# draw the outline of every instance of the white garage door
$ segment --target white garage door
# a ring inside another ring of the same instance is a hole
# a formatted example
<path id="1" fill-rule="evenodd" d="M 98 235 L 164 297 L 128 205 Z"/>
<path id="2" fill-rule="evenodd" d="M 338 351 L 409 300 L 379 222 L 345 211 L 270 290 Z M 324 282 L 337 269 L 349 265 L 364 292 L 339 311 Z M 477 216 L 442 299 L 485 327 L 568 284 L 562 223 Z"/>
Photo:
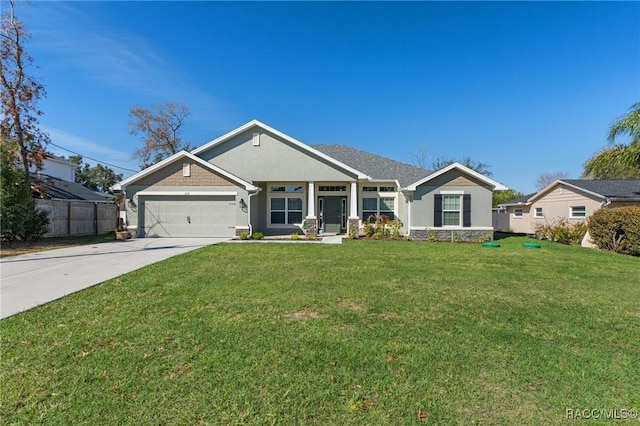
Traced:
<path id="1" fill-rule="evenodd" d="M 182 196 L 178 197 L 172 196 L 145 196 L 143 200 L 144 216 L 144 236 L 149 237 L 231 237 L 235 235 L 235 229 L 236 205 L 235 196 Z"/>

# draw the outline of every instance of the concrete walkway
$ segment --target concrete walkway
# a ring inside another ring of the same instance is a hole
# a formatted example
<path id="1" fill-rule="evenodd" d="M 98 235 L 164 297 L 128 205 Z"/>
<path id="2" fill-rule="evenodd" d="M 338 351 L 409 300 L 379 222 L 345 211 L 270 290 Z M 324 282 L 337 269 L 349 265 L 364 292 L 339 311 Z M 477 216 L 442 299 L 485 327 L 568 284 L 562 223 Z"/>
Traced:
<path id="1" fill-rule="evenodd" d="M 4 258 L 0 259 L 0 318 L 5 318 L 121 275 L 168 258 L 209 245 L 227 240 L 223 238 L 165 238 L 159 239 L 141 238 L 60 249 Z"/>

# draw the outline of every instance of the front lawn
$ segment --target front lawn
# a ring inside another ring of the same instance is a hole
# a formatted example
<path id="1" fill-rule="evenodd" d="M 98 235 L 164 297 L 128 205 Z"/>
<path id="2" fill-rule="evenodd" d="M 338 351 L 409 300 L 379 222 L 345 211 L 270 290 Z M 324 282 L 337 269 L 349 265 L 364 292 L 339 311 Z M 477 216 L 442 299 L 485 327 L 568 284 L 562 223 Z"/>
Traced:
<path id="1" fill-rule="evenodd" d="M 609 423 L 607 413 L 622 415 L 640 407 L 640 259 L 543 242 L 542 249 L 523 249 L 524 237 L 503 239 L 498 250 L 470 244 L 348 241 L 341 245 L 305 244 L 221 244 L 184 254 L 0 322 L 2 341 L 0 424 L 79 424 L 102 425 L 131 424 L 354 424 L 567 424 L 567 410 L 606 410 L 589 424 Z"/>

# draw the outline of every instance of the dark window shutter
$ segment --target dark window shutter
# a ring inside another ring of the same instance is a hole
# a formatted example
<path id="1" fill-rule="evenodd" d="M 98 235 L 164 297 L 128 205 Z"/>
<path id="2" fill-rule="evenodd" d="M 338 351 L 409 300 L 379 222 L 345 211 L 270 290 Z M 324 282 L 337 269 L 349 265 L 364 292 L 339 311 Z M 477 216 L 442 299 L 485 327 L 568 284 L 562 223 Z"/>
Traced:
<path id="1" fill-rule="evenodd" d="M 471 194 L 464 194 L 463 197 L 463 227 L 471 227 Z"/>
<path id="2" fill-rule="evenodd" d="M 442 227 L 442 195 L 440 194 L 435 194 L 434 197 L 434 227 Z"/>

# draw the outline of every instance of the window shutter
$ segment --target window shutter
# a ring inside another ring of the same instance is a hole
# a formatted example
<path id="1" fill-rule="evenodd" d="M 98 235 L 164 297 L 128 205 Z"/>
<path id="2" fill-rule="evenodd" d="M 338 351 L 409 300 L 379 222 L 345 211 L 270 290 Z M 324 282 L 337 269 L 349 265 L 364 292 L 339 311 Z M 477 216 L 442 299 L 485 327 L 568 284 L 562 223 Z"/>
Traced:
<path id="1" fill-rule="evenodd" d="M 464 194 L 463 197 L 463 227 L 471 227 L 471 194 Z"/>
<path id="2" fill-rule="evenodd" d="M 434 194 L 434 227 L 442 227 L 442 195 L 440 194 Z"/>

